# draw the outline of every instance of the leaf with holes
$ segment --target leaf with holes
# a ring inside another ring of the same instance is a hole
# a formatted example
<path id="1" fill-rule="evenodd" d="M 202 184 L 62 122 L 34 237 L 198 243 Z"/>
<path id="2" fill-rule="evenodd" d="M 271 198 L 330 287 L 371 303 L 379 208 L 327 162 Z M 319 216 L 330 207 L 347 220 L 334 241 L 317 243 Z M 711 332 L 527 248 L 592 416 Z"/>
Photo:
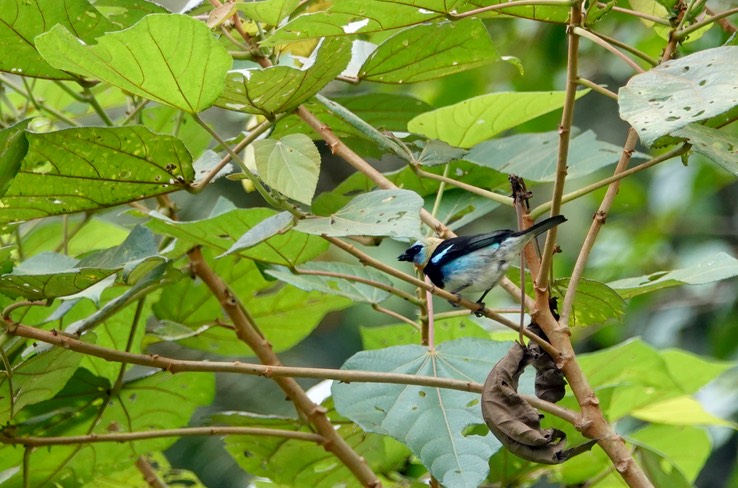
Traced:
<path id="1" fill-rule="evenodd" d="M 388 291 L 370 284 L 351 279 L 351 277 L 372 281 L 388 287 L 392 287 L 392 282 L 382 273 L 377 270 L 360 265 L 337 262 L 312 262 L 299 266 L 294 274 L 284 267 L 278 267 L 267 270 L 266 274 L 285 282 L 305 291 L 320 291 L 327 294 L 342 296 L 350 299 L 355 302 L 368 303 L 379 303 L 387 299 L 390 295 Z"/>
<path id="2" fill-rule="evenodd" d="M 186 188 L 194 179 L 190 155 L 180 140 L 171 136 L 153 133 L 142 126 L 114 128 L 90 127 L 68 129 L 52 132 L 26 134 L 30 147 L 19 171 L 6 194 L 0 200 L 0 224 L 108 207 Z"/>
<path id="3" fill-rule="evenodd" d="M 465 435 L 465 429 L 470 425 L 483 424 L 479 394 L 438 388 L 377 383 L 334 383 L 332 389 L 337 411 L 354 421 L 366 431 L 388 435 L 408 446 L 443 486 L 476 487 L 487 477 L 489 457 L 502 447 L 494 436 Z M 482 383 L 491 369 L 506 353 L 512 343 L 487 341 L 476 339 L 461 339 L 440 344 L 434 351 L 415 345 L 390 347 L 385 349 L 359 352 L 344 363 L 341 369 L 400 373 L 458 379 Z M 530 372 L 521 379 L 522 391 L 529 392 L 533 389 L 533 374 Z"/>
<path id="4" fill-rule="evenodd" d="M 98 44 L 88 46 L 62 26 L 56 26 L 48 32 L 36 38 L 36 46 L 45 59 L 55 67 L 94 79 L 98 79 L 142 97 L 192 113 L 197 113 L 211 106 L 223 90 L 225 76 L 232 63 L 232 59 L 214 37 L 205 24 L 188 16 L 173 14 L 153 14 L 147 16 L 130 28 L 123 31 L 108 33 L 96 39 Z"/>
<path id="5" fill-rule="evenodd" d="M 314 217 L 300 220 L 295 228 L 302 232 L 317 235 L 342 236 L 358 235 L 375 236 L 389 236 L 395 238 L 406 238 L 417 239 L 421 238 L 419 212 L 424 201 L 414 192 L 403 190 L 376 190 L 353 198 L 349 203 L 328 217 Z"/>
<path id="6" fill-rule="evenodd" d="M 674 136 L 686 138 L 692 145 L 692 150 L 707 157 L 720 166 L 734 175 L 738 177 L 738 138 L 719 130 L 697 124 L 690 124 L 673 133 Z"/>
<path id="7" fill-rule="evenodd" d="M 49 64 L 39 53 L 34 45 L 34 38 L 52 26 L 59 25 L 73 31 L 83 41 L 90 42 L 106 32 L 116 30 L 115 26 L 108 21 L 101 13 L 86 0 L 36 0 L 32 2 L 25 0 L 5 0 L 0 9 L 0 43 L 3 47 L 3 54 L 0 58 L 0 70 L 25 76 L 51 79 L 72 80 L 73 76 Z"/>
<path id="8" fill-rule="evenodd" d="M 679 59 L 668 61 L 645 73 L 634 76 L 619 92 L 620 116 L 636 128 L 642 142 L 649 146 L 655 145 L 658 139 L 690 124 L 717 116 L 738 106 L 738 46 L 724 46 L 698 52 Z"/>
<path id="9" fill-rule="evenodd" d="M 738 276 L 738 260 L 727 254 L 721 252 L 703 262 L 696 265 L 667 272 L 663 271 L 644 276 L 623 279 L 608 283 L 608 286 L 612 288 L 625 299 L 666 288 L 688 284 L 693 285 L 710 283 Z"/>
<path id="10" fill-rule="evenodd" d="M 452 105 L 444 107 L 419 115 L 409 122 L 408 130 L 432 139 L 438 139 L 456 147 L 469 148 L 506 130 L 545 114 L 563 107 L 565 92 L 502 92 L 474 97 Z M 578 99 L 590 90 L 579 90 L 576 95 Z"/>
<path id="11" fill-rule="evenodd" d="M 256 141 L 251 145 L 255 162 L 259 177 L 269 186 L 286 196 L 310 206 L 316 188 L 320 169 L 321 158 L 317 148 L 311 139 L 303 134 L 293 134 L 286 136 L 279 140 L 267 139 Z"/>
<path id="12" fill-rule="evenodd" d="M 358 77 L 364 80 L 386 83 L 412 83 L 441 77 L 487 64 L 500 59 L 497 54 L 484 24 L 479 19 L 466 19 L 456 22 L 446 22 L 418 25 L 402 31 L 383 42 L 368 58 L 360 69 Z"/>
<path id="13" fill-rule="evenodd" d="M 225 90 L 216 103 L 218 107 L 241 112 L 261 114 L 271 118 L 280 113 L 290 111 L 316 94 L 345 69 L 351 58 L 351 43 L 344 39 L 327 39 L 322 41 L 312 54 L 307 68 L 301 69 L 284 66 L 273 66 L 264 68 L 232 71 L 228 73 Z"/>

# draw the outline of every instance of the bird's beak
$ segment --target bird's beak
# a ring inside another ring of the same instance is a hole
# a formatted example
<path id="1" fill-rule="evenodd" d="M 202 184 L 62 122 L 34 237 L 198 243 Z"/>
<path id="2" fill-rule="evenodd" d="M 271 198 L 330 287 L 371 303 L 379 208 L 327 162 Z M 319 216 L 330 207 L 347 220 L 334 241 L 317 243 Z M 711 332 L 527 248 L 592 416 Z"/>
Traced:
<path id="1" fill-rule="evenodd" d="M 397 257 L 398 262 L 399 261 L 403 261 L 412 262 L 414 257 L 415 256 L 411 255 L 407 250 L 406 252 Z"/>

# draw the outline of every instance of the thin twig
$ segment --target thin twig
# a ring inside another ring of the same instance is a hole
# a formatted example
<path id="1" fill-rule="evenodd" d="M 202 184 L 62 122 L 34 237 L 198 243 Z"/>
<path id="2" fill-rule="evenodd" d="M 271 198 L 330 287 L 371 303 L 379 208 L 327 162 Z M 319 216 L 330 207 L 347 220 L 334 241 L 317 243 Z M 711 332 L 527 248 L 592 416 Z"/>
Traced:
<path id="1" fill-rule="evenodd" d="M 168 485 L 162 480 L 159 477 L 147 459 L 143 456 L 139 456 L 136 461 L 135 464 L 136 467 L 143 476 L 146 483 L 152 488 L 168 488 Z"/>
<path id="2" fill-rule="evenodd" d="M 371 303 L 371 308 L 378 312 L 383 313 L 393 318 L 410 326 L 419 331 L 421 330 L 420 326 L 415 322 L 406 317 L 405 316 L 394 311 L 381 306 L 376 303 Z"/>
<path id="3" fill-rule="evenodd" d="M 671 25 L 668 20 L 652 15 L 646 13 L 617 6 L 613 6 L 612 9 L 613 12 L 617 12 L 651 21 L 657 24 L 669 27 Z M 598 3 L 599 6 L 605 6 L 605 3 Z"/>
<path id="4" fill-rule="evenodd" d="M 462 13 L 448 13 L 447 16 L 452 19 L 460 19 L 498 10 L 501 10 L 513 7 L 532 6 L 571 6 L 575 2 L 572 0 L 514 0 L 503 3 L 496 4 L 479 8 Z M 504 13 L 507 15 L 512 15 L 514 14 Z"/>
<path id="5" fill-rule="evenodd" d="M 596 83 L 584 78 L 580 77 L 575 81 L 578 85 L 584 86 L 613 100 L 618 101 L 618 95 L 611 91 Z"/>
<path id="6" fill-rule="evenodd" d="M 486 190 L 448 177 L 443 175 L 439 175 L 425 171 L 416 165 L 411 165 L 412 169 L 418 176 L 439 181 L 443 183 L 452 185 L 458 188 L 508 206 L 513 206 L 513 199 L 507 196 Z"/>
<path id="7" fill-rule="evenodd" d="M 621 59 L 638 73 L 645 73 L 644 69 L 640 67 L 637 63 L 603 39 L 589 31 L 580 27 L 576 26 L 571 29 L 578 36 L 583 37 L 602 47 Z"/>
<path id="8" fill-rule="evenodd" d="M 701 21 L 695 23 L 675 33 L 675 38 L 681 41 L 694 32 L 714 22 L 716 22 L 727 17 L 738 13 L 738 7 L 715 14 L 713 16 Z"/>

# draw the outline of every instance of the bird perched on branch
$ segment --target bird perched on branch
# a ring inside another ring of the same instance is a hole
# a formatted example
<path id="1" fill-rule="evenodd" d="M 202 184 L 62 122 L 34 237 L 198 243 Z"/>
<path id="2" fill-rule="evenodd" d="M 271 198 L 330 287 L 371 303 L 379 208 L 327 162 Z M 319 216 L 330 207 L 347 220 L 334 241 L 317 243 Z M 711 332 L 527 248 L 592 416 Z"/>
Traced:
<path id="1" fill-rule="evenodd" d="M 433 284 L 442 289 L 449 289 L 453 294 L 457 294 L 463 290 L 471 292 L 484 292 L 477 302 L 481 311 L 484 307 L 483 298 L 501 279 L 514 259 L 518 256 L 526 244 L 542 233 L 566 221 L 565 217 L 558 215 L 544 220 L 522 231 L 500 230 L 484 234 L 457 237 L 445 240 L 431 237 L 424 242 L 419 241 L 399 256 L 397 260 L 412 262 L 427 275 Z"/>

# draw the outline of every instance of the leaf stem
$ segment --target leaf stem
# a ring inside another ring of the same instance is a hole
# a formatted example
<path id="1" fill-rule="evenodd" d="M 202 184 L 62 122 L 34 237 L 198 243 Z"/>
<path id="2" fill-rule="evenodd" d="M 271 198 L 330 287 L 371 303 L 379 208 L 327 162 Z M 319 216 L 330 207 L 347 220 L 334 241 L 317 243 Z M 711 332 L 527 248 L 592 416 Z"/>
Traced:
<path id="1" fill-rule="evenodd" d="M 674 35 L 677 40 L 682 41 L 692 33 L 714 22 L 716 22 L 724 18 L 734 15 L 738 13 L 738 7 L 715 14 L 713 16 L 701 21 L 695 23 L 683 29 L 677 31 Z"/>
<path id="2" fill-rule="evenodd" d="M 416 174 L 421 177 L 434 180 L 439 181 L 443 184 L 449 184 L 464 190 L 510 207 L 514 205 L 513 199 L 510 197 L 477 187 L 448 177 L 444 175 L 439 175 L 423 170 L 417 165 L 411 165 L 411 167 Z"/>
<path id="3" fill-rule="evenodd" d="M 392 310 L 382 307 L 376 303 L 371 303 L 371 308 L 378 312 L 383 313 L 393 318 L 410 326 L 419 331 L 421 330 L 421 327 L 416 323 L 403 315 L 396 312 Z"/>
<path id="4" fill-rule="evenodd" d="M 460 19 L 481 14 L 487 12 L 506 9 L 511 7 L 534 6 L 572 6 L 577 0 L 514 0 L 512 1 L 486 6 L 458 14 L 456 13 L 451 13 L 445 14 L 451 19 Z"/>
<path id="5" fill-rule="evenodd" d="M 580 77 L 575 81 L 578 85 L 584 86 L 613 100 L 618 101 L 618 95 L 602 86 L 594 82 L 584 78 Z"/>
<path id="6" fill-rule="evenodd" d="M 30 101 L 34 108 L 40 112 L 45 112 L 73 127 L 78 127 L 82 125 L 80 123 L 68 117 L 56 109 L 45 104 L 37 100 L 30 91 L 27 91 L 11 81 L 3 75 L 0 75 L 0 82 L 11 88 L 29 101 Z"/>
<path id="7" fill-rule="evenodd" d="M 634 10 L 616 6 L 612 6 L 612 11 L 617 12 L 651 21 L 657 24 L 669 27 L 671 25 L 668 20 L 652 15 Z M 606 4 L 602 2 L 600 2 L 597 4 L 603 8 Z"/>

